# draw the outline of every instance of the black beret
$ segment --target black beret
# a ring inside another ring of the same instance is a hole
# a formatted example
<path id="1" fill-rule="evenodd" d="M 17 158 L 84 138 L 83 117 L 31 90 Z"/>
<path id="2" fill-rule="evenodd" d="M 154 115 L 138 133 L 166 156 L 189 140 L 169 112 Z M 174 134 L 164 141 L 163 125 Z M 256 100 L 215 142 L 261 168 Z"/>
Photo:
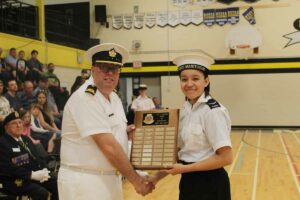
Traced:
<path id="1" fill-rule="evenodd" d="M 14 112 L 13 112 L 6 116 L 3 122 L 3 126 L 4 126 L 10 122 L 17 119 L 20 119 L 19 113 L 16 111 Z"/>

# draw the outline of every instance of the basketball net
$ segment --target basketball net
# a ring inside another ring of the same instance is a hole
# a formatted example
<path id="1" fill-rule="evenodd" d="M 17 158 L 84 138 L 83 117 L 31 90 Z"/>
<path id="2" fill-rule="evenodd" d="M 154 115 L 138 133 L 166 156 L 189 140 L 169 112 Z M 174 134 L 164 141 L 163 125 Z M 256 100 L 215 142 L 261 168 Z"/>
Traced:
<path id="1" fill-rule="evenodd" d="M 242 45 L 237 45 L 236 48 L 236 55 L 241 59 L 243 59 L 248 60 L 248 59 L 251 55 L 253 53 L 253 49 L 249 47 L 251 46 L 246 44 L 240 44 Z"/>

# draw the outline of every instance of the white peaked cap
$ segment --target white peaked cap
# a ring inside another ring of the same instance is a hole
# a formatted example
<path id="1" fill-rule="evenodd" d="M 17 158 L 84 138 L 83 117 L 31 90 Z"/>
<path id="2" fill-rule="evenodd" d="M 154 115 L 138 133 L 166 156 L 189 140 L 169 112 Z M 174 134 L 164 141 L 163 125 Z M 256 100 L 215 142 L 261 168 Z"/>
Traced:
<path id="1" fill-rule="evenodd" d="M 108 63 L 112 63 L 117 62 L 114 64 L 120 64 L 122 65 L 127 62 L 129 58 L 129 54 L 128 50 L 124 47 L 120 45 L 112 43 L 104 43 L 102 44 L 101 44 L 94 46 L 87 50 L 86 54 L 86 58 L 91 62 L 93 62 L 93 56 L 101 52 L 108 52 L 112 50 L 114 50 L 117 54 L 121 55 L 121 59 L 115 59 L 117 60 L 111 59 L 113 60 L 108 59 L 107 61 Z M 107 58 L 103 58 L 105 59 L 98 61 L 101 62 L 101 61 L 106 62 Z"/>
<path id="2" fill-rule="evenodd" d="M 181 72 L 182 70 L 189 69 L 195 69 L 205 71 L 209 70 L 210 66 L 215 63 L 213 58 L 203 55 L 183 55 L 185 56 L 180 56 L 174 59 L 173 62 L 174 64 L 178 66 L 178 71 Z"/>

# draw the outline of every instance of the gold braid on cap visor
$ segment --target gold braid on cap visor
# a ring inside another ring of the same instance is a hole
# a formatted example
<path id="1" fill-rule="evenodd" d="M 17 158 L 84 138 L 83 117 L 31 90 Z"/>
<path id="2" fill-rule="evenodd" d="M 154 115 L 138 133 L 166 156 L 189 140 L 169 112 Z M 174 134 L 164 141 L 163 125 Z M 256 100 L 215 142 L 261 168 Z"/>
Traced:
<path id="1" fill-rule="evenodd" d="M 95 63 L 106 63 L 118 65 L 123 66 L 123 64 L 119 62 L 110 61 L 104 60 L 96 60 Z"/>

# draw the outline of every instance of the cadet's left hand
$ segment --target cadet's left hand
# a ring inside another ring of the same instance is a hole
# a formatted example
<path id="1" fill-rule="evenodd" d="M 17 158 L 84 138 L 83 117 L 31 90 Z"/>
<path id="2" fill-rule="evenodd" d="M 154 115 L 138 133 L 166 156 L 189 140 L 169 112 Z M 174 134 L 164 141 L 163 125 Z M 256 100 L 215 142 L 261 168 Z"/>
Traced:
<path id="1" fill-rule="evenodd" d="M 173 165 L 165 166 L 166 170 L 162 170 L 162 171 L 167 173 L 170 174 L 174 175 L 183 173 L 184 167 L 184 165 L 180 164 L 175 164 Z"/>

